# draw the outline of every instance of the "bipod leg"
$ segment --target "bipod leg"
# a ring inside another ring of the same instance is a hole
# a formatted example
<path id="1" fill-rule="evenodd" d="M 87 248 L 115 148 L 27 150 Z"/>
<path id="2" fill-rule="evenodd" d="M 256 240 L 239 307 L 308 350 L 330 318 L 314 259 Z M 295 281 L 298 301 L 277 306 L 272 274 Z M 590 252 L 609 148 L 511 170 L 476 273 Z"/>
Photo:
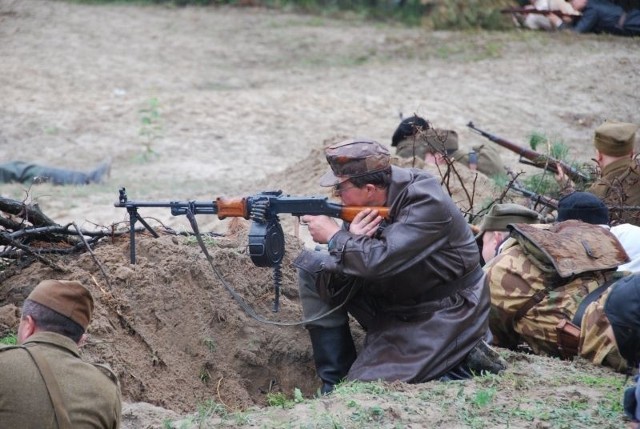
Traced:
<path id="1" fill-rule="evenodd" d="M 130 219 L 130 258 L 131 264 L 136 264 L 135 236 L 135 222 L 140 221 L 147 230 L 156 238 L 160 236 L 150 226 L 139 214 L 137 211 L 137 207 L 127 207 Z"/>
<path id="2" fill-rule="evenodd" d="M 278 312 L 280 304 L 279 299 L 280 301 L 280 290 L 282 282 L 282 262 L 280 261 L 273 267 L 274 279 L 274 299 L 273 312 Z"/>

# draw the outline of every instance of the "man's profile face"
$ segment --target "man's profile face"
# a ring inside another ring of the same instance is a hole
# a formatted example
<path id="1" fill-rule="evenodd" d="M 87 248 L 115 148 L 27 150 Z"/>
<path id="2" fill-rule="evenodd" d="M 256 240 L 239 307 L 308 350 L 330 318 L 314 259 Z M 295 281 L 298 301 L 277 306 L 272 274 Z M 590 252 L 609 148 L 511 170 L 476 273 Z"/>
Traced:
<path id="1" fill-rule="evenodd" d="M 366 186 L 362 188 L 358 188 L 347 178 L 341 178 L 341 182 L 335 186 L 333 191 L 335 196 L 340 198 L 343 204 L 349 206 L 363 206 L 367 205 L 367 195 Z"/>

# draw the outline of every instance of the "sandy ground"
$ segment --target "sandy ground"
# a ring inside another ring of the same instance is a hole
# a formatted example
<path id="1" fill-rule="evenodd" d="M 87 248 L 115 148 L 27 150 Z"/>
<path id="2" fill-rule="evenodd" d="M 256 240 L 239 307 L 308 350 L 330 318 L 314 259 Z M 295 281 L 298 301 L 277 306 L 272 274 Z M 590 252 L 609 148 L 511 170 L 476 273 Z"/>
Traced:
<path id="1" fill-rule="evenodd" d="M 47 215 L 61 224 L 74 221 L 84 229 L 126 221 L 124 209 L 114 207 L 119 187 L 126 187 L 130 200 L 206 200 L 279 188 L 291 194 L 319 194 L 315 179 L 325 169 L 319 148 L 334 136 L 367 136 L 388 144 L 401 115 L 421 114 L 437 127 L 457 130 L 463 147 L 485 142 L 466 128 L 468 122 L 523 145 L 533 131 L 567 143 L 575 160 L 589 162 L 593 129 L 606 118 L 640 123 L 640 40 L 527 32 L 487 33 L 430 32 L 385 25 L 294 15 L 259 9 L 145 7 L 120 5 L 94 6 L 52 1 L 0 1 L 0 161 L 23 160 L 86 171 L 106 158 L 112 158 L 111 177 L 102 184 L 78 187 L 0 185 L 1 196 L 37 202 Z M 235 305 L 222 288 L 204 289 L 198 285 L 216 281 L 194 243 L 168 236 L 159 241 L 142 238 L 139 243 L 141 262 L 137 268 L 127 264 L 128 241 L 121 238 L 98 250 L 112 281 L 103 281 L 89 256 L 67 261 L 70 276 L 91 284 L 103 307 L 93 329 L 97 339 L 88 354 L 109 361 L 121 376 L 127 404 L 127 427 L 160 427 L 163 418 L 175 418 L 210 397 L 234 410 L 265 403 L 264 396 L 277 378 L 283 392 L 302 387 L 304 395 L 312 395 L 316 385 L 306 335 L 300 327 L 285 331 L 267 330 L 233 309 Z M 235 285 L 269 315 L 271 277 L 242 258 L 243 243 L 233 242 L 214 257 Z M 21 293 L 46 275 L 63 276 L 37 264 L 4 283 L 0 302 L 19 305 Z M 299 316 L 292 268 L 285 269 L 283 319 L 296 320 Z M 177 230 L 189 229 L 184 219 L 172 217 L 167 209 L 147 209 L 143 214 Z M 191 306 L 214 298 L 217 306 L 200 306 L 193 326 L 179 325 Z M 229 222 L 201 215 L 202 230 L 228 231 Z M 515 155 L 502 152 L 505 161 L 517 167 Z M 301 244 L 290 237 L 288 252 Z M 161 412 L 140 402 L 162 407 Z M 278 356 L 279 346 L 289 351 Z"/>

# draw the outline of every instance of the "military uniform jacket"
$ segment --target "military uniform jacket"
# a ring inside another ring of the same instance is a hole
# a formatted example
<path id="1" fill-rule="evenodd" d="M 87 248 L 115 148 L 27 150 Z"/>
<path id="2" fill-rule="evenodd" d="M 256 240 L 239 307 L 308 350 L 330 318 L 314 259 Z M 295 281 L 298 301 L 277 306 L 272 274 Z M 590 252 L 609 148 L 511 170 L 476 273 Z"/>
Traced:
<path id="1" fill-rule="evenodd" d="M 484 268 L 486 272 L 491 295 L 491 308 L 489 322 L 495 345 L 513 349 L 521 343 L 526 343 L 535 353 L 559 357 L 558 334 L 556 328 L 561 319 L 571 321 L 583 299 L 590 293 L 610 279 L 604 273 L 594 272 L 580 276 L 560 286 L 552 288 L 546 275 L 527 255 L 517 240 L 509 239 L 505 244 L 501 253 L 490 261 Z M 579 355 L 595 364 L 608 366 L 618 370 L 625 370 L 626 364 L 619 352 L 603 308 L 610 289 L 597 300 L 588 305 L 580 326 Z M 513 318 L 535 293 L 547 290 L 542 299 L 518 320 Z"/>
<path id="2" fill-rule="evenodd" d="M 626 158 L 616 161 L 605 167 L 602 172 L 602 177 L 595 182 L 590 186 L 589 191 L 600 198 L 610 209 L 610 217 L 612 222 L 617 224 L 622 223 L 629 223 L 640 226 L 640 211 L 616 211 L 615 208 L 625 206 L 640 206 L 640 167 L 636 159 Z"/>
<path id="3" fill-rule="evenodd" d="M 350 370 L 347 379 L 368 381 L 380 379 L 421 382 L 436 378 L 460 363 L 469 352 L 488 331 L 489 292 L 484 283 L 484 274 L 479 265 L 479 253 L 471 231 L 456 205 L 441 187 L 438 179 L 422 170 L 398 168 L 394 166 L 386 203 L 390 208 L 391 221 L 377 237 L 354 235 L 343 229 L 334 235 L 324 269 L 330 272 L 362 279 L 361 296 L 355 297 L 371 303 L 373 314 L 365 320 L 358 319 L 367 329 L 364 346 Z"/>
<path id="4" fill-rule="evenodd" d="M 121 415 L 121 402 L 119 386 L 115 377 L 109 370 L 97 367 L 80 359 L 78 346 L 67 337 L 52 332 L 41 332 L 30 336 L 24 345 L 37 350 L 46 360 L 59 385 L 63 401 L 74 429 L 110 429 L 119 428 Z M 53 406 L 43 379 L 38 369 L 26 350 L 20 347 L 10 346 L 6 348 L 0 348 L 0 426 L 4 428 L 27 429 L 58 429 Z"/>

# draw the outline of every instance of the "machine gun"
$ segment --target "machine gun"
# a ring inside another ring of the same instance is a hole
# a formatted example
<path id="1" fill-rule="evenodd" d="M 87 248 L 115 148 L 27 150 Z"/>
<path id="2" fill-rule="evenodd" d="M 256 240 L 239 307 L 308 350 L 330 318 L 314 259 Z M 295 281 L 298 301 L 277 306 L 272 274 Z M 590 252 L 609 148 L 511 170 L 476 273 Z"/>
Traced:
<path id="1" fill-rule="evenodd" d="M 127 209 L 129 215 L 130 231 L 130 259 L 132 264 L 136 264 L 135 241 L 135 222 L 140 221 L 157 239 L 158 235 L 140 215 L 137 209 L 145 207 L 169 207 L 173 216 L 186 215 L 190 221 L 202 249 L 211 263 L 209 255 L 200 237 L 195 219 L 195 214 L 217 214 L 218 218 L 241 217 L 252 221 L 249 233 L 249 254 L 253 263 L 260 267 L 273 267 L 275 296 L 273 312 L 277 312 L 279 308 L 279 293 L 281 282 L 281 264 L 285 251 L 285 243 L 284 234 L 278 218 L 279 214 L 288 213 L 294 216 L 313 215 L 325 215 L 351 222 L 357 214 L 366 209 L 378 210 L 379 215 L 389 220 L 389 208 L 383 207 L 346 206 L 328 201 L 328 197 L 301 197 L 282 195 L 282 191 L 264 192 L 251 196 L 232 198 L 217 197 L 215 201 L 172 201 L 166 202 L 144 201 L 129 201 L 124 187 L 119 192 L 119 200 L 113 205 Z M 226 286 L 237 301 L 243 305 L 235 292 Z"/>
<path id="2" fill-rule="evenodd" d="M 124 187 L 119 192 L 119 200 L 114 205 L 118 207 L 126 208 L 129 214 L 130 228 L 130 257 L 132 265 L 136 263 L 134 225 L 139 220 L 155 237 L 159 236 L 138 213 L 138 208 L 149 207 L 169 207 L 173 216 L 204 214 L 217 214 L 218 218 L 239 217 L 252 220 L 252 224 L 249 233 L 249 253 L 253 263 L 257 266 L 263 267 L 274 266 L 280 263 L 284 254 L 284 235 L 277 215 L 284 213 L 299 217 L 305 215 L 325 215 L 351 222 L 357 214 L 366 209 L 377 210 L 380 216 L 389 219 L 389 208 L 383 207 L 346 206 L 329 201 L 327 197 L 307 196 L 302 197 L 282 195 L 282 191 L 263 192 L 252 196 L 231 198 L 218 197 L 215 201 L 171 201 L 167 202 L 129 201 Z"/>
<path id="3" fill-rule="evenodd" d="M 491 141 L 521 156 L 520 162 L 542 168 L 555 174 L 557 173 L 558 165 L 574 182 L 585 183 L 590 181 L 590 177 L 579 170 L 564 162 L 547 155 L 542 154 L 486 132 L 474 126 L 470 121 L 467 125 L 470 129 Z M 524 161 L 524 158 L 531 162 Z"/>

